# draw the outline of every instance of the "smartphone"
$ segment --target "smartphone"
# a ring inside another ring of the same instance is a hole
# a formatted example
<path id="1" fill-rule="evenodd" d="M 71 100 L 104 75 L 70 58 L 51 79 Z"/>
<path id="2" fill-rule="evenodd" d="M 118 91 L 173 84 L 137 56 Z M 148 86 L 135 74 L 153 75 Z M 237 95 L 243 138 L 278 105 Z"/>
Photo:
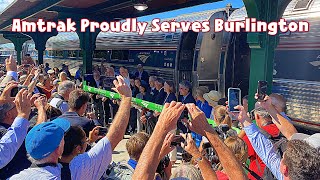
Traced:
<path id="1" fill-rule="evenodd" d="M 100 127 L 99 130 L 99 136 L 105 136 L 107 134 L 108 130 L 108 128 L 104 127 Z"/>
<path id="2" fill-rule="evenodd" d="M 10 95 L 11 97 L 15 97 L 20 90 L 23 89 L 28 89 L 28 86 L 18 85 L 18 87 L 13 88 L 11 91 Z"/>
<path id="3" fill-rule="evenodd" d="M 189 113 L 187 108 L 185 108 L 183 112 L 183 118 L 189 119 Z"/>
<path id="4" fill-rule="evenodd" d="M 267 83 L 267 81 L 258 81 L 258 85 L 257 89 L 258 99 L 259 101 L 263 101 L 267 93 L 267 86 L 268 88 Z"/>
<path id="5" fill-rule="evenodd" d="M 240 102 L 241 100 L 241 90 L 238 88 L 229 88 L 228 91 L 228 101 L 229 111 L 232 112 L 239 112 L 239 110 L 233 108 L 241 104 Z"/>
<path id="6" fill-rule="evenodd" d="M 174 137 L 171 143 L 171 146 L 180 146 L 181 144 L 182 143 L 180 142 L 185 143 L 185 140 L 182 136 L 178 135 Z"/>
<path id="7" fill-rule="evenodd" d="M 212 147 L 210 143 L 208 141 L 207 143 L 203 143 L 202 147 L 203 149 L 207 149 Z"/>

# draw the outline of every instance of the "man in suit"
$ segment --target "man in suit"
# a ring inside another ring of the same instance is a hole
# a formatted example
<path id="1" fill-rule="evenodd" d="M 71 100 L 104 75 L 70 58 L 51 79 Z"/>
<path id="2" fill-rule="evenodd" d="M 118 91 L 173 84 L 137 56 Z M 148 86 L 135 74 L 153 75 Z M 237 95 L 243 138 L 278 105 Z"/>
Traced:
<path id="1" fill-rule="evenodd" d="M 158 92 L 156 96 L 155 95 L 154 103 L 162 105 L 163 104 L 167 94 L 165 93 L 164 89 L 163 85 L 164 87 L 164 79 L 159 77 L 159 78 L 156 79 L 155 83 L 155 87 Z"/>
<path id="2" fill-rule="evenodd" d="M 149 76 L 147 72 L 143 70 L 143 66 L 142 64 L 138 64 L 137 67 L 137 72 L 135 73 L 135 77 L 137 77 L 146 82 L 148 82 L 149 78 Z"/>
<path id="3" fill-rule="evenodd" d="M 150 76 L 149 79 L 150 93 L 152 97 L 152 101 L 153 103 L 156 96 L 158 93 L 157 89 L 155 87 L 155 82 L 157 78 L 156 76 Z"/>
<path id="4" fill-rule="evenodd" d="M 102 97 L 98 95 L 93 95 L 93 97 L 92 97 L 95 109 L 95 113 L 96 117 L 101 125 L 105 125 L 104 112 Z M 99 71 L 95 71 L 94 70 L 93 75 L 94 82 L 91 83 L 93 84 L 92 86 L 97 88 L 101 88 L 102 90 L 103 85 L 103 81 L 102 79 Z"/>
<path id="5" fill-rule="evenodd" d="M 192 103 L 196 104 L 196 102 L 193 96 L 192 95 L 192 86 L 190 82 L 188 81 L 182 81 L 179 85 L 179 89 L 180 97 L 179 95 L 178 101 L 183 103 L 184 104 Z M 180 130 L 184 133 L 187 133 L 187 129 L 185 125 L 181 122 L 181 119 L 183 119 L 183 115 L 182 115 L 179 120 L 177 125 Z"/>

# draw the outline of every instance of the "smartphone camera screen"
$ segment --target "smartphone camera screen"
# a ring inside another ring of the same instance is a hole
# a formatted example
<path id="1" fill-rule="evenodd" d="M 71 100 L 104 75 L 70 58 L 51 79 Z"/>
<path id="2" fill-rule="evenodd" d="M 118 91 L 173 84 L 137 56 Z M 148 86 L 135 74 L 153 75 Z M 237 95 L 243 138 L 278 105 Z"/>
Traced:
<path id="1" fill-rule="evenodd" d="M 262 99 L 263 101 L 266 95 L 268 86 L 267 81 L 258 81 L 258 89 L 257 87 L 258 100 L 262 101 Z"/>
<path id="2" fill-rule="evenodd" d="M 240 105 L 241 90 L 238 88 L 229 88 L 228 91 L 228 103 L 230 112 L 238 112 L 238 110 L 233 108 L 235 107 L 239 105 Z"/>

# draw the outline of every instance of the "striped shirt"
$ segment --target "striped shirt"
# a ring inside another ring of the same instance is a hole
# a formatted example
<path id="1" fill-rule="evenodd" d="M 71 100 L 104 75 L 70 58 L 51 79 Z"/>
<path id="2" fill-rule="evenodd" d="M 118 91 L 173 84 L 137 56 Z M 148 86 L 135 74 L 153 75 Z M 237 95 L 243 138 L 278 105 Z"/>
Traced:
<path id="1" fill-rule="evenodd" d="M 71 179 L 78 180 L 100 179 L 103 174 L 107 169 L 112 160 L 112 148 L 110 142 L 107 138 L 108 137 L 104 137 L 91 149 L 87 152 L 79 155 L 74 158 L 70 163 L 69 168 L 70 166 L 71 178 Z"/>

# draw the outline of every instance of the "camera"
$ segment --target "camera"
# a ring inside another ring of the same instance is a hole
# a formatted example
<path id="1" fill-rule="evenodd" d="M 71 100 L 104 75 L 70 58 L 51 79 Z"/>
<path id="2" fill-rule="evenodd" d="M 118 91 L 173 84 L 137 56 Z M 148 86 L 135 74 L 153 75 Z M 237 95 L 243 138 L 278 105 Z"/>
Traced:
<path id="1" fill-rule="evenodd" d="M 258 98 L 259 101 L 263 101 L 267 93 L 267 90 L 268 86 L 267 81 L 258 81 L 258 86 L 257 90 Z"/>
<path id="2" fill-rule="evenodd" d="M 101 136 L 105 136 L 107 134 L 108 130 L 108 128 L 104 127 L 100 127 L 99 130 L 99 134 L 97 135 Z"/>
<path id="3" fill-rule="evenodd" d="M 185 143 L 185 140 L 182 136 L 178 135 L 180 136 L 175 136 L 172 141 L 171 144 L 171 146 L 179 146 L 182 144 L 180 143 Z"/>
<path id="4" fill-rule="evenodd" d="M 13 88 L 11 91 L 10 95 L 11 97 L 15 97 L 20 90 L 23 89 L 28 89 L 28 86 L 18 85 L 18 87 Z"/>
<path id="5" fill-rule="evenodd" d="M 187 108 L 185 108 L 183 112 L 183 118 L 184 118 L 188 119 L 189 117 L 189 113 Z"/>
<path id="6" fill-rule="evenodd" d="M 162 178 L 164 176 L 165 172 L 165 168 L 166 168 L 168 167 L 170 162 L 170 158 L 167 156 L 166 156 L 162 159 L 161 159 L 158 165 L 156 172 L 160 174 Z"/>

